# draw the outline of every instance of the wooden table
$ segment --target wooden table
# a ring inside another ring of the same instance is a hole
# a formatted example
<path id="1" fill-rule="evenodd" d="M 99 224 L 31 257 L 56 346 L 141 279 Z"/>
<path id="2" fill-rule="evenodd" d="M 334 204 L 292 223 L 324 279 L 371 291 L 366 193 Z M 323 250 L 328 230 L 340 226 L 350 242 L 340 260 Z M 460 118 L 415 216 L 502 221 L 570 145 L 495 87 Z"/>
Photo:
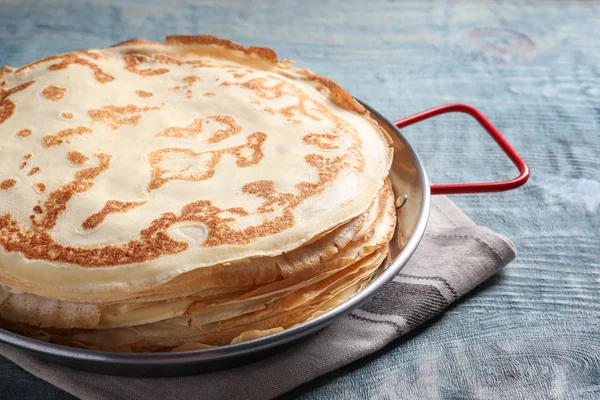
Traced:
<path id="1" fill-rule="evenodd" d="M 168 33 L 209 33 L 250 45 L 274 47 L 282 57 L 295 59 L 297 64 L 333 78 L 353 94 L 393 120 L 442 103 L 463 102 L 478 107 L 501 130 L 531 166 L 533 176 L 525 187 L 506 194 L 455 196 L 454 201 L 476 222 L 511 237 L 518 250 L 518 259 L 455 307 L 420 331 L 393 344 L 381 352 L 294 390 L 289 397 L 320 398 L 600 398 L 600 3 L 589 1 L 368 1 L 246 2 L 233 1 L 171 2 L 134 0 L 124 1 L 45 1 L 5 0 L 0 3 L 0 63 L 17 66 L 50 54 L 81 48 L 103 47 L 134 36 L 160 40 Z M 446 116 L 405 130 L 424 160 L 433 183 L 512 178 L 513 168 L 489 138 L 467 117 Z M 0 363 L 0 395 L 68 397 L 3 359 Z"/>

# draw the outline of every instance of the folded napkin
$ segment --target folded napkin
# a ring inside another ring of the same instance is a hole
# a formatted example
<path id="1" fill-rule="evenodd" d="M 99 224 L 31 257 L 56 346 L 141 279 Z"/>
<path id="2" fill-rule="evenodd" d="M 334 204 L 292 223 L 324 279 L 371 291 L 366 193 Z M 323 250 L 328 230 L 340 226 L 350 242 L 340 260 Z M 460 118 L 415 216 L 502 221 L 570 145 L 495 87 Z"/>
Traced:
<path id="1" fill-rule="evenodd" d="M 434 197 L 429 221 L 425 236 L 411 260 L 396 278 L 362 307 L 314 335 L 269 358 L 233 369 L 180 378 L 135 378 L 107 376 L 74 370 L 42 361 L 23 351 L 0 343 L 0 353 L 34 375 L 82 399 L 174 399 L 182 398 L 229 399 L 233 398 L 256 399 L 273 398 L 295 387 L 380 349 L 390 342 L 443 311 L 452 303 L 467 293 L 515 258 L 515 249 L 510 241 L 486 228 L 477 226 L 446 197 Z"/>

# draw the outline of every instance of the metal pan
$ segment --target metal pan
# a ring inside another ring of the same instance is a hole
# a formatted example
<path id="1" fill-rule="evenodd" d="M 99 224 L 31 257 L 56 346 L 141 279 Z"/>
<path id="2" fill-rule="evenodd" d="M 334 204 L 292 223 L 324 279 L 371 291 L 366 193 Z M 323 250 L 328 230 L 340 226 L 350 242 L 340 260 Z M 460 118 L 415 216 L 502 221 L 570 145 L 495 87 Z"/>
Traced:
<path id="1" fill-rule="evenodd" d="M 393 139 L 394 159 L 390 174 L 396 197 L 398 224 L 390 249 L 391 265 L 374 278 L 366 288 L 339 306 L 313 319 L 278 333 L 243 343 L 202 350 L 168 353 L 116 353 L 79 349 L 43 342 L 0 329 L 0 341 L 24 349 L 40 358 L 77 369 L 113 375 L 134 376 L 181 376 L 246 364 L 293 345 L 294 341 L 300 340 L 334 322 L 362 304 L 384 287 L 406 264 L 415 251 L 424 234 L 430 210 L 430 196 L 437 194 L 475 193 L 511 190 L 524 184 L 529 176 L 529 169 L 512 147 L 480 112 L 469 106 L 457 104 L 438 107 L 392 123 L 368 106 L 363 104 Z M 425 170 L 419 158 L 399 129 L 431 117 L 448 112 L 460 112 L 470 114 L 493 137 L 519 170 L 519 176 L 511 181 L 492 183 L 445 185 L 430 186 Z"/>

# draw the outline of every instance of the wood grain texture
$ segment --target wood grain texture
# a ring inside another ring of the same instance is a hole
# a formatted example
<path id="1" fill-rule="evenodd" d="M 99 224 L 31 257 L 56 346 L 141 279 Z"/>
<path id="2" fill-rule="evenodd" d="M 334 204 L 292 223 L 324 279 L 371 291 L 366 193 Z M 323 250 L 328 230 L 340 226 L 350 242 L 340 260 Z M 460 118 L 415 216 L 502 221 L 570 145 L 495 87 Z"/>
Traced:
<path id="1" fill-rule="evenodd" d="M 434 323 L 376 355 L 321 378 L 292 392 L 288 397 L 312 399 L 323 398 L 561 398 L 600 399 L 600 37 L 600 3 L 589 1 L 380 1 L 241 2 L 237 1 L 56 1 L 3 0 L 0 4 L 0 64 L 20 65 L 47 55 L 79 48 L 103 47 L 134 36 L 160 40 L 168 33 L 208 33 L 244 43 L 272 47 L 283 57 L 330 77 L 392 120 L 444 103 L 463 102 L 479 108 L 509 140 L 531 166 L 532 175 L 528 185 L 511 193 L 452 197 L 474 221 L 512 238 L 518 250 L 518 259 Z M 445 116 L 404 130 L 424 160 L 433 183 L 504 179 L 514 176 L 513 167 L 468 117 Z M 7 374 L 29 381 L 27 374 L 3 361 Z M 40 383 L 30 395 L 57 395 Z M 1 379 L 0 394 L 14 382 Z"/>

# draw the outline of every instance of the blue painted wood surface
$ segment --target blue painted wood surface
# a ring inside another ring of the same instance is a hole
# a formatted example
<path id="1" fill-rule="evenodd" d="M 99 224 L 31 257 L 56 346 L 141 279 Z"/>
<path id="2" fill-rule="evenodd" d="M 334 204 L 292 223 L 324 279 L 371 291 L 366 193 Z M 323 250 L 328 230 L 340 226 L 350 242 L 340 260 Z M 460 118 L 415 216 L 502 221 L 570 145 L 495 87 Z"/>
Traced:
<path id="1" fill-rule="evenodd" d="M 557 398 L 600 399 L 600 2 L 585 1 L 367 1 L 242 2 L 238 1 L 43 1 L 0 0 L 0 64 L 20 65 L 47 55 L 82 48 L 102 47 L 133 37 L 161 40 L 165 34 L 207 33 L 248 44 L 274 47 L 280 55 L 337 81 L 349 91 L 393 120 L 447 102 L 465 102 L 478 108 L 501 130 L 532 168 L 531 182 L 517 191 L 503 194 L 456 196 L 452 199 L 474 220 L 512 238 L 518 250 L 518 259 L 438 320 L 417 333 L 394 343 L 379 353 L 294 390 L 289 396 L 307 399 L 334 398 Z M 424 160 L 433 183 L 505 179 L 514 175 L 511 165 L 474 122 L 465 117 L 445 116 L 404 130 Z M 68 397 L 1 359 L 0 396 L 29 396 Z"/>

